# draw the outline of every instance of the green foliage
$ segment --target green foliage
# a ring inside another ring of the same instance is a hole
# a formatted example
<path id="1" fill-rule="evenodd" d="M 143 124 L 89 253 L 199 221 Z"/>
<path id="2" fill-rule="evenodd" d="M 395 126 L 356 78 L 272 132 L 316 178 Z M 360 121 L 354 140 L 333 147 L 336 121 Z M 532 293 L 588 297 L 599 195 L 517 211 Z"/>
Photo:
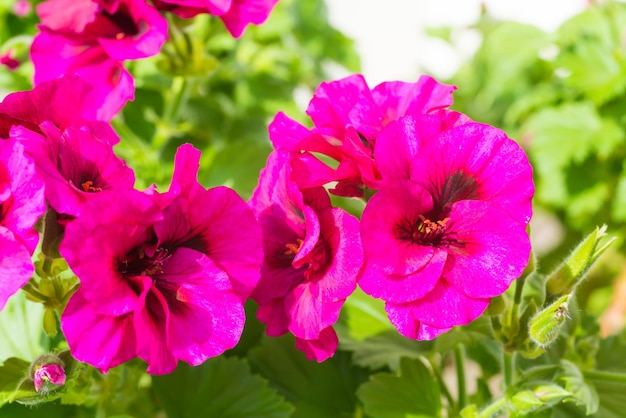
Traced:
<path id="1" fill-rule="evenodd" d="M 153 382 L 154 390 L 161 402 L 169 418 L 197 417 L 202 416 L 221 418 L 276 418 L 289 417 L 292 410 L 291 406 L 273 390 L 267 387 L 267 381 L 258 376 L 251 374 L 250 370 L 245 361 L 233 358 L 218 357 L 205 362 L 202 366 L 192 367 L 185 365 L 179 365 L 175 371 L 169 375 L 154 377 Z"/>
<path id="2" fill-rule="evenodd" d="M 295 349 L 293 337 L 285 337 L 276 338 L 264 338 L 261 345 L 250 352 L 249 357 L 252 369 L 262 375 L 295 407 L 293 418 L 340 417 L 352 417 L 357 407 L 357 402 L 355 392 L 357 388 L 367 376 L 364 370 L 353 365 L 349 354 L 340 351 L 332 358 L 320 364 L 307 360 L 302 352 Z"/>
<path id="3" fill-rule="evenodd" d="M 203 151 L 199 180 L 206 186 L 225 185 L 232 187 L 245 197 L 249 197 L 271 148 L 268 140 L 267 125 L 278 111 L 283 111 L 293 117 L 305 119 L 294 99 L 294 89 L 313 91 L 327 76 L 325 69 L 331 62 L 357 72 L 360 60 L 353 47 L 353 42 L 328 24 L 326 8 L 322 0 L 299 1 L 280 0 L 265 24 L 259 27 L 249 27 L 240 39 L 234 40 L 214 18 L 200 16 L 192 22 L 170 19 L 171 37 L 164 47 L 164 53 L 156 57 L 132 63 L 131 69 L 136 76 L 136 99 L 125 107 L 115 126 L 125 140 L 116 148 L 118 154 L 131 161 L 138 177 L 137 184 L 142 188 L 154 183 L 165 188 L 171 175 L 173 156 L 177 147 L 183 143 L 190 142 Z M 164 75 L 163 68 L 169 69 Z"/>
<path id="4" fill-rule="evenodd" d="M 360 387 L 357 394 L 364 405 L 364 412 L 375 418 L 400 418 L 409 417 L 420 418 L 436 417 L 440 416 L 442 404 L 441 405 L 439 386 L 428 369 L 420 360 L 403 358 L 400 362 L 400 366 L 398 374 L 381 373 L 371 376 L 370 380 Z"/>
<path id="5" fill-rule="evenodd" d="M 462 87 L 455 94 L 455 108 L 478 120 L 503 128 L 526 149 L 535 168 L 536 192 L 535 204 L 562 213 L 568 229 L 579 233 L 590 229 L 601 219 L 622 231 L 626 214 L 626 188 L 624 178 L 624 117 L 626 106 L 626 63 L 623 42 L 626 7 L 625 3 L 609 1 L 592 5 L 579 15 L 566 22 L 554 33 L 546 33 L 534 27 L 512 22 L 496 22 L 486 14 L 477 26 L 484 36 L 484 42 L 474 58 L 458 71 L 451 81 Z"/>

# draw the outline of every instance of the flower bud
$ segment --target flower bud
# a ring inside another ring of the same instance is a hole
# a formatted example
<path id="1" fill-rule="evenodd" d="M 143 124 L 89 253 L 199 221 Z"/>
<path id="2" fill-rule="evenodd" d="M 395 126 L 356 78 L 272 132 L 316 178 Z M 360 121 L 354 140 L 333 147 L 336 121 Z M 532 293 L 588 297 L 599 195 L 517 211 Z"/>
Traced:
<path id="1" fill-rule="evenodd" d="M 65 384 L 66 376 L 63 367 L 57 364 L 46 364 L 35 370 L 33 378 L 35 389 L 39 393 L 45 384 L 52 384 L 56 386 L 62 386 Z"/>
<path id="2" fill-rule="evenodd" d="M 65 384 L 66 379 L 65 368 L 64 370 L 65 363 L 57 355 L 51 354 L 44 354 L 36 359 L 31 365 L 29 370 L 30 378 L 33 382 L 34 386 L 36 392 L 46 391 Z"/>
<path id="3" fill-rule="evenodd" d="M 598 227 L 590 234 L 573 250 L 562 264 L 548 276 L 546 283 L 546 289 L 551 295 L 558 296 L 572 292 L 577 284 L 583 279 L 588 271 L 598 258 L 616 238 L 614 237 L 605 242 L 600 245 L 602 238 L 606 236 L 606 225 L 599 228 Z"/>
<path id="4" fill-rule="evenodd" d="M 569 294 L 558 299 L 538 313 L 531 319 L 529 327 L 529 334 L 531 339 L 542 348 L 547 346 L 557 338 L 566 318 L 569 317 L 568 307 L 570 296 Z"/>

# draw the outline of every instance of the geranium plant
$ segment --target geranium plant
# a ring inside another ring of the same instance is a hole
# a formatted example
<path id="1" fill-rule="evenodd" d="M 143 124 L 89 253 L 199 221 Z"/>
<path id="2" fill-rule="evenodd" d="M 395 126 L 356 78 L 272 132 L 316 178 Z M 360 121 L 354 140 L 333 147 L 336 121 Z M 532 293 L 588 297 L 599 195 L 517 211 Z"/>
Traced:
<path id="1" fill-rule="evenodd" d="M 411 81 L 387 81 L 372 87 L 360 72 L 352 42 L 328 24 L 321 0 L 174 1 L 118 0 L 45 1 L 0 3 L 1 39 L 0 86 L 6 90 L 0 109 L 0 415 L 62 417 L 458 417 L 620 417 L 626 402 L 626 335 L 618 327 L 600 332 L 598 317 L 611 299 L 604 293 L 623 259 L 621 225 L 610 231 L 602 217 L 582 221 L 567 210 L 563 222 L 552 220 L 568 232 L 563 245 L 548 253 L 534 230 L 554 226 L 540 219 L 551 211 L 546 146 L 556 131 L 541 132 L 550 116 L 537 110 L 535 95 L 505 119 L 480 111 L 463 91 L 481 90 L 462 73 L 451 83 L 421 74 Z M 565 25 L 558 36 L 580 34 L 572 28 L 626 13 L 621 4 L 594 5 Z M 606 92 L 597 86 L 583 91 L 603 113 L 620 107 L 621 95 Z M 566 58 L 552 69 L 564 84 L 542 82 L 557 90 L 586 72 L 563 73 Z M 610 161 L 621 161 L 618 146 L 600 143 L 593 146 Z M 353 74 L 332 78 L 324 71 L 331 61 Z M 311 98 L 303 113 L 293 98 L 298 87 Z M 477 60 L 493 40 L 485 17 L 485 42 Z M 620 181 L 604 178 L 605 183 L 620 190 Z M 570 202 L 582 210 L 580 195 Z M 541 197 L 533 203 L 537 183 Z"/>

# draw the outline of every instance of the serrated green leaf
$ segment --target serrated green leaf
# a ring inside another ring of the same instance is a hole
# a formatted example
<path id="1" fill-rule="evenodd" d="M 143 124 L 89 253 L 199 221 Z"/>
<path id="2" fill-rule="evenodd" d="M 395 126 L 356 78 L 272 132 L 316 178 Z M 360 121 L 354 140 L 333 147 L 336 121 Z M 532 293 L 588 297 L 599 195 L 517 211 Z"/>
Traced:
<path id="1" fill-rule="evenodd" d="M 21 382 L 28 376 L 28 372 L 30 365 L 30 363 L 18 358 L 13 357 L 4 361 L 4 362 L 0 368 L 0 406 L 10 401 L 13 394 Z"/>
<path id="2" fill-rule="evenodd" d="M 439 335 L 434 341 L 434 346 L 433 350 L 436 352 L 443 353 L 450 351 L 460 344 L 469 345 L 475 344 L 487 338 L 492 338 L 492 329 L 490 324 L 490 320 L 486 317 L 482 316 L 465 326 L 456 328 L 449 332 Z"/>
<path id="3" fill-rule="evenodd" d="M 167 413 L 169 418 L 199 417 L 203 416 L 215 418 L 274 418 L 289 417 L 292 410 L 291 406 L 272 389 L 268 387 L 267 382 L 259 376 L 252 374 L 247 363 L 243 360 L 221 356 L 209 360 L 200 366 L 192 367 L 181 363 L 173 373 L 163 376 L 155 376 L 152 381 L 156 393 Z"/>
<path id="4" fill-rule="evenodd" d="M 577 405 L 584 406 L 588 415 L 595 413 L 598 409 L 599 405 L 599 397 L 594 384 L 586 380 L 578 367 L 574 364 L 566 360 L 561 360 L 561 374 L 558 380 L 563 382 L 566 390 L 571 393 L 572 396 L 571 400 Z"/>
<path id="5" fill-rule="evenodd" d="M 434 342 L 430 341 L 417 341 L 411 340 L 399 334 L 394 330 L 389 330 L 368 338 L 362 341 L 358 341 L 345 338 L 340 338 L 340 347 L 344 350 L 353 352 L 353 359 L 354 363 L 360 366 L 375 370 L 386 366 L 395 371 L 399 366 L 399 361 L 401 357 L 412 357 L 416 358 L 429 352 L 433 349 Z"/>
<path id="6" fill-rule="evenodd" d="M 561 52 L 557 58 L 555 65 L 565 69 L 570 73 L 563 80 L 565 84 L 582 92 L 596 103 L 603 103 L 622 93 L 626 87 L 626 63 L 622 50 L 621 39 L 610 28 L 619 21 L 623 22 L 625 12 L 623 5 L 616 5 L 591 7 L 564 23 L 557 32 L 557 42 L 561 47 Z"/>
<path id="7" fill-rule="evenodd" d="M 534 393 L 530 390 L 523 390 L 518 392 L 517 392 L 510 397 L 509 404 L 516 412 L 524 414 L 535 410 L 539 408 L 543 405 L 543 402 L 536 397 Z"/>
<path id="8" fill-rule="evenodd" d="M 365 372 L 354 365 L 349 354 L 345 352 L 339 351 L 331 358 L 321 363 L 307 360 L 303 353 L 295 349 L 294 339 L 290 335 L 278 338 L 265 338 L 260 346 L 250 351 L 249 358 L 253 370 L 262 374 L 295 408 L 292 418 L 308 418 L 352 416 L 357 407 L 357 400 L 355 394 L 356 389 L 366 378 Z"/>
<path id="9" fill-rule="evenodd" d="M 423 415 L 435 417 L 440 416 L 442 406 L 440 396 L 439 386 L 427 367 L 418 359 L 403 358 L 400 362 L 399 374 L 381 373 L 373 375 L 368 382 L 364 383 L 357 391 L 357 395 L 364 405 L 364 411 L 374 418 L 403 418 L 410 415 Z"/>
<path id="10" fill-rule="evenodd" d="M 600 148 L 606 153 L 618 146 L 624 137 L 624 132 L 613 120 L 600 118 L 593 104 L 588 102 L 568 103 L 555 107 L 543 109 L 529 118 L 523 129 L 532 139 L 532 146 L 530 152 L 535 167 L 540 175 L 538 183 L 538 197 L 544 202 L 560 206 L 564 206 L 571 203 L 567 198 L 582 191 L 570 190 L 565 174 L 564 169 L 576 164 L 582 164 L 589 156 L 599 152 Z M 603 206 L 604 200 L 584 202 L 591 207 L 585 208 L 585 213 L 591 213 Z M 580 208 L 576 206 L 576 212 L 582 212 Z M 590 173 L 585 173 L 588 179 Z M 590 187 L 596 186 L 594 182 Z"/>

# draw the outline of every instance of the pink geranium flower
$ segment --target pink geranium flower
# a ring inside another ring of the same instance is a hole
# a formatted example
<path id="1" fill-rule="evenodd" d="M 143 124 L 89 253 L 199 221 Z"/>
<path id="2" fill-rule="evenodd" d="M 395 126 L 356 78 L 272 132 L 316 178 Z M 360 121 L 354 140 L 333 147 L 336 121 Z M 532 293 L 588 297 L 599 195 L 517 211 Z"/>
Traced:
<path id="1" fill-rule="evenodd" d="M 37 12 L 41 19 L 40 32 L 34 39 L 31 50 L 31 55 L 35 68 L 35 84 L 67 74 L 76 74 L 93 84 L 94 89 L 92 93 L 97 99 L 99 106 L 98 119 L 110 120 L 126 102 L 134 97 L 133 77 L 122 66 L 121 61 L 128 59 L 139 59 L 157 54 L 166 38 L 167 24 L 164 18 L 153 8 L 141 0 L 48 0 L 37 6 Z"/>
<path id="2" fill-rule="evenodd" d="M 0 104 L 0 138 L 8 138 L 11 126 L 22 126 L 34 132 L 42 133 L 39 125 L 47 121 L 51 123 L 61 130 L 71 127 L 88 129 L 95 135 L 106 139 L 113 144 L 118 143 L 119 139 L 108 122 L 94 119 L 97 109 L 97 104 L 93 100 L 91 86 L 75 75 L 67 75 L 56 79 L 40 83 L 31 90 L 12 93 L 6 96 Z"/>
<path id="3" fill-rule="evenodd" d="M 81 287 L 71 298 L 61 318 L 61 325 L 73 356 L 104 371 L 136 356 L 148 362 L 148 372 L 154 374 L 170 373 L 180 359 L 194 366 L 233 347 L 238 342 L 245 320 L 243 303 L 258 281 L 262 254 L 259 229 L 252 212 L 236 193 L 224 187 L 206 190 L 197 183 L 196 177 L 200 153 L 187 145 L 180 148 L 176 157 L 176 168 L 170 191 L 164 194 L 146 194 L 131 190 L 103 192 L 87 203 L 85 211 L 67 226 L 65 237 L 61 245 L 61 252 L 81 282 Z"/>
<path id="4" fill-rule="evenodd" d="M 331 207 L 329 198 L 323 188 L 318 188 L 299 191 L 295 183 L 289 180 L 289 153 L 278 151 L 270 154 L 266 168 L 262 171 L 257 188 L 249 204 L 254 210 L 263 230 L 263 242 L 265 257 L 261 270 L 261 280 L 251 297 L 260 305 L 256 316 L 267 324 L 267 335 L 276 336 L 291 332 L 296 338 L 296 347 L 305 352 L 308 358 L 322 361 L 333 355 L 337 347 L 337 337 L 332 326 L 338 319 L 341 306 L 356 287 L 356 275 L 362 263 L 362 253 L 359 236 L 357 219 L 340 209 Z"/>
<path id="5" fill-rule="evenodd" d="M 0 65 L 3 65 L 12 71 L 18 68 L 20 64 L 18 60 L 14 58 L 14 55 L 12 50 L 8 50 L 8 51 L 1 55 L 0 58 Z"/>
<path id="6" fill-rule="evenodd" d="M 83 206 L 94 194 L 111 189 L 132 188 L 135 180 L 133 172 L 124 161 L 114 154 L 111 143 L 105 138 L 96 137 L 89 130 L 69 127 L 63 132 L 49 122 L 44 122 L 40 126 L 43 136 L 19 125 L 11 130 L 11 137 L 19 140 L 25 145 L 26 151 L 34 160 L 38 170 L 46 185 L 46 198 L 50 206 L 59 213 L 76 216 L 80 215 Z"/>
<path id="7" fill-rule="evenodd" d="M 411 338 L 430 339 L 454 326 L 467 324 L 482 313 L 492 297 L 502 294 L 524 269 L 531 251 L 526 228 L 531 216 L 531 201 L 534 191 L 531 167 L 522 149 L 498 129 L 477 123 L 469 123 L 446 130 L 438 135 L 426 135 L 426 140 L 420 137 L 419 130 L 425 126 L 420 118 L 406 117 L 387 126 L 392 134 L 382 131 L 379 140 L 411 143 L 409 147 L 381 147 L 402 154 L 405 149 L 419 149 L 410 160 L 408 180 L 401 176 L 389 183 L 370 199 L 362 215 L 361 232 L 365 254 L 365 265 L 361 273 L 359 284 L 366 293 L 385 300 L 390 319 L 403 335 Z"/>
<path id="8" fill-rule="evenodd" d="M 37 220 L 45 211 L 44 184 L 37 174 L 34 162 L 26 156 L 22 145 L 14 140 L 0 140 L 0 310 L 3 309 L 9 297 L 19 290 L 30 278 L 34 272 L 31 256 L 38 243 L 39 235 L 34 226 Z"/>
<path id="9" fill-rule="evenodd" d="M 189 18 L 201 13 L 206 13 L 220 17 L 227 29 L 233 37 L 237 38 L 241 36 L 246 27 L 250 24 L 262 24 L 268 17 L 278 0 L 155 0 L 154 3 L 158 9 L 172 12 L 183 18 Z"/>
<path id="10" fill-rule="evenodd" d="M 405 115 L 419 115 L 440 113 L 452 104 L 452 93 L 456 87 L 441 84 L 429 76 L 423 76 L 415 83 L 387 82 L 370 89 L 362 75 L 354 75 L 343 79 L 319 85 L 306 111 L 315 125 L 310 131 L 280 112 L 269 127 L 270 137 L 275 148 L 294 151 L 294 178 L 302 188 L 318 186 L 333 181 L 338 181 L 330 193 L 362 198 L 365 187 L 378 190 L 382 177 L 374 157 L 378 134 L 388 123 Z M 332 169 L 311 153 L 320 153 L 337 161 L 338 165 Z M 449 112 L 456 115 L 456 124 L 469 120 L 457 113 Z M 445 119 L 453 119 L 448 115 Z"/>

